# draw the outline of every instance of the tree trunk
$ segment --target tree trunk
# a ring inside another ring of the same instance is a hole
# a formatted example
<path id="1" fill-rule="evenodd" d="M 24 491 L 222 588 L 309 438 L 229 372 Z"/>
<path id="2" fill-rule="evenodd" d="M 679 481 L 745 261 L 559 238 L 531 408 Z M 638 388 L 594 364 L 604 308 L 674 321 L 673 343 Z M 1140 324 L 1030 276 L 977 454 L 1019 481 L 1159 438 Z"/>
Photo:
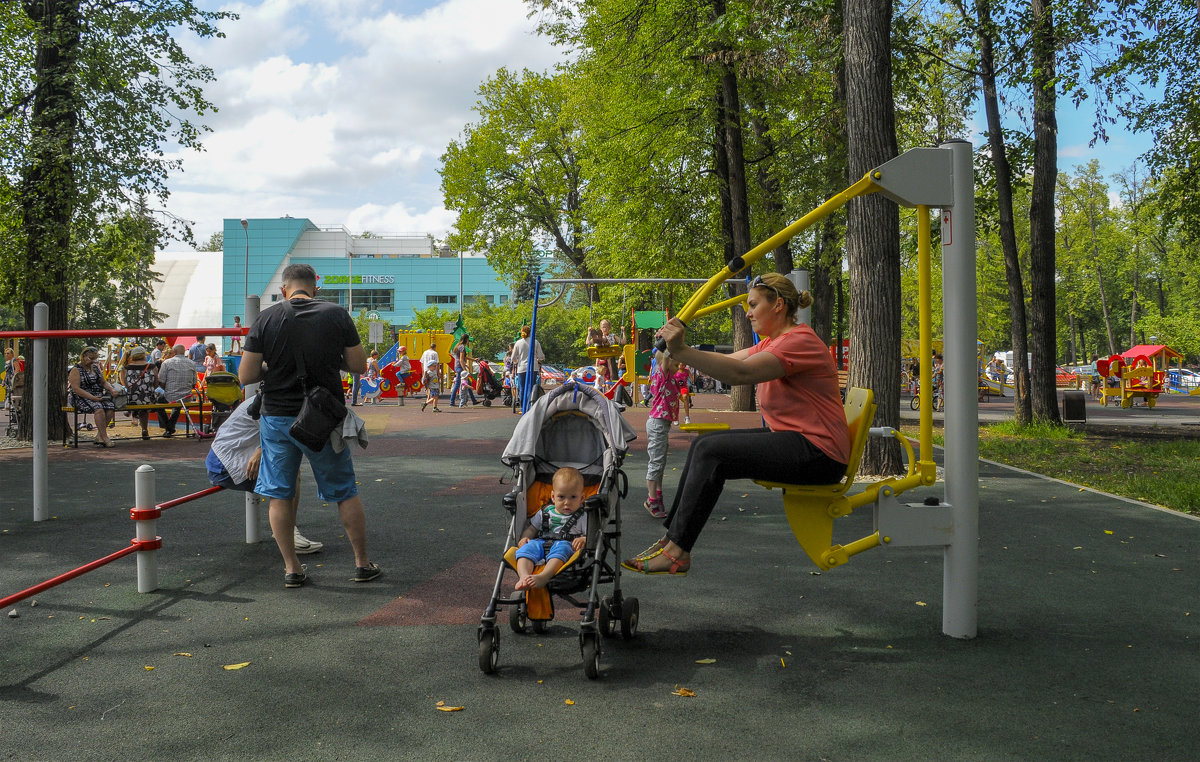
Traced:
<path id="1" fill-rule="evenodd" d="M 723 120 L 724 152 L 727 163 L 730 218 L 730 239 L 735 256 L 741 256 L 752 248 L 750 228 L 740 101 L 736 74 L 731 66 L 723 63 L 720 89 Z M 743 310 L 734 310 L 732 317 L 734 349 L 738 350 L 749 347 L 753 342 L 749 323 Z M 746 411 L 755 409 L 753 385 L 738 385 L 731 388 L 731 410 Z M 723 12 L 724 6 L 723 0 L 718 0 L 713 6 Z M 734 288 L 735 293 L 740 293 L 744 287 Z"/>
<path id="2" fill-rule="evenodd" d="M 1104 283 L 1101 270 L 1098 264 L 1095 269 L 1100 299 L 1100 303 L 1106 330 L 1109 352 L 1110 356 L 1116 353 L 1116 346 L 1104 288 Z"/>
<path id="3" fill-rule="evenodd" d="M 1135 252 L 1133 274 L 1132 293 L 1130 299 L 1130 346 L 1135 346 L 1136 323 L 1138 315 L 1138 310 L 1139 278 L 1140 272 L 1138 264 L 1138 260 L 1137 247 L 1135 242 Z"/>
<path id="4" fill-rule="evenodd" d="M 897 206 L 878 193 L 852 200 L 848 205 L 847 246 L 851 291 L 850 328 L 850 384 L 872 388 L 878 407 L 874 425 L 899 427 L 900 301 L 899 215 Z M 891 81 L 891 41 L 892 3 L 888 0 L 847 0 L 843 5 L 843 42 L 846 76 L 848 166 L 855 179 L 897 155 L 894 105 Z M 899 444 L 893 438 L 869 439 L 860 468 L 866 474 L 895 474 L 902 470 Z"/>
<path id="5" fill-rule="evenodd" d="M 1047 0 L 1032 0 L 1033 30 L 1034 174 L 1031 192 L 1030 223 L 1030 274 L 1031 400 L 1034 419 L 1060 423 L 1055 381 L 1056 351 L 1055 268 L 1055 191 L 1057 180 L 1057 145 L 1055 65 L 1055 31 L 1052 10 Z"/>
<path id="6" fill-rule="evenodd" d="M 998 104 L 993 46 L 996 30 L 992 21 L 990 0 L 977 0 L 976 7 L 978 24 L 977 31 L 980 47 L 980 68 L 988 130 L 989 147 L 995 174 L 999 230 L 1004 258 L 1011 320 L 1010 333 L 1014 361 L 1012 370 L 1014 375 L 1014 414 L 1018 424 L 1027 424 L 1032 420 L 1027 363 L 1027 329 L 1023 282 L 1014 224 L 1012 177 Z"/>
<path id="7" fill-rule="evenodd" d="M 785 218 L 785 210 L 780 194 L 778 179 L 772 173 L 772 168 L 776 165 L 775 156 L 777 149 L 766 122 L 765 110 L 761 94 L 755 86 L 748 90 L 754 106 L 750 119 L 752 129 L 764 155 L 756 164 L 756 181 L 763 196 L 763 217 L 766 223 L 765 238 L 784 228 L 790 221 Z M 773 251 L 775 271 L 781 274 L 789 274 L 795 267 L 790 241 L 786 241 Z"/>
<path id="8" fill-rule="evenodd" d="M 1071 356 L 1071 364 L 1077 364 L 1078 351 L 1079 347 L 1076 331 L 1076 326 L 1073 313 L 1069 313 L 1070 346 Z"/>
<path id="9" fill-rule="evenodd" d="M 812 328 L 825 343 L 834 343 L 836 334 L 836 352 L 839 370 L 845 367 L 841 349 L 841 340 L 844 329 L 842 296 L 844 217 L 833 215 L 822 222 L 817 248 L 812 261 Z M 845 65 L 841 56 L 837 56 L 834 65 L 834 86 L 830 121 L 827 128 L 821 131 L 820 146 L 825 172 L 826 192 L 822 195 L 829 198 L 851 184 L 846 159 L 845 110 Z M 830 32 L 836 38 L 842 36 L 842 16 L 840 4 L 834 4 L 829 19 Z"/>
<path id="10" fill-rule="evenodd" d="M 34 304 L 44 302 L 49 305 L 49 328 L 68 328 L 68 297 L 65 284 L 71 282 L 71 227 L 78 193 L 73 158 L 80 108 L 75 82 L 82 25 L 79 0 L 28 0 L 21 5 L 36 28 L 37 47 L 34 64 L 35 87 L 30 126 L 29 159 L 18 187 L 18 199 L 22 215 L 21 232 L 24 242 L 23 311 L 27 329 L 33 327 Z M 65 418 L 58 409 L 63 404 L 67 378 L 66 339 L 48 342 L 48 434 L 51 440 L 62 437 L 66 428 Z M 32 350 L 27 355 L 27 391 L 24 397 L 20 439 L 32 440 L 34 359 Z"/>
<path id="11" fill-rule="evenodd" d="M 814 301 L 811 310 L 811 326 L 816 334 L 827 344 L 832 344 L 834 310 L 836 306 L 834 300 L 834 283 L 841 275 L 841 250 L 837 245 L 839 230 L 836 223 L 828 218 L 821 224 L 821 231 L 813 257 L 811 272 L 810 291 Z"/>

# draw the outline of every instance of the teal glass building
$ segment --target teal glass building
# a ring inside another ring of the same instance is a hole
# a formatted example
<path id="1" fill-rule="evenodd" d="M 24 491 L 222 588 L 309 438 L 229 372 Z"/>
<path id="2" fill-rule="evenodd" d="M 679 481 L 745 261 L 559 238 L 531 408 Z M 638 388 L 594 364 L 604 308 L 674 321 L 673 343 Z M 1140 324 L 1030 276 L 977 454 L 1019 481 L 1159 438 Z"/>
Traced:
<path id="1" fill-rule="evenodd" d="M 345 227 L 322 227 L 305 218 L 249 218 L 243 228 L 242 220 L 229 218 L 223 220 L 223 270 L 222 325 L 232 326 L 234 316 L 243 315 L 246 294 L 260 295 L 262 310 L 280 299 L 281 273 L 291 263 L 307 263 L 318 273 L 319 297 L 343 305 L 355 316 L 362 310 L 378 312 L 380 320 L 398 329 L 412 324 L 415 310 L 437 305 L 440 309 L 458 311 L 460 290 L 465 304 L 480 299 L 496 305 L 508 303 L 512 292 L 481 255 L 459 255 L 436 243 L 431 235 L 386 235 L 366 237 L 353 236 Z"/>

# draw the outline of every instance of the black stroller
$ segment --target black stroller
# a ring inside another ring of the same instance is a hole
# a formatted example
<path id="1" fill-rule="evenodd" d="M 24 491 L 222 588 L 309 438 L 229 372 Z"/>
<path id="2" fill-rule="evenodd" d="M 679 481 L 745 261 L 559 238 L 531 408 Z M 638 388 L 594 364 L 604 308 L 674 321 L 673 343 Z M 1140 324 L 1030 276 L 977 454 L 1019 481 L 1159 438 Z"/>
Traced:
<path id="1" fill-rule="evenodd" d="M 627 477 L 619 467 L 636 432 L 621 416 L 618 407 L 592 387 L 572 380 L 541 397 L 520 420 L 501 458 L 514 471 L 515 488 L 502 498 L 509 522 L 504 558 L 499 567 L 492 594 L 478 629 L 479 667 L 487 674 L 497 671 L 500 631 L 497 621 L 499 607 L 507 606 L 511 630 L 523 634 L 531 622 L 534 632 L 543 632 L 554 614 L 553 604 L 555 597 L 583 611 L 579 639 L 585 674 L 590 678 L 598 677 L 602 636 L 613 637 L 619 624 L 622 638 L 635 637 L 639 611 L 637 598 L 624 598 L 620 589 L 620 502 L 628 490 Z M 517 541 L 531 517 L 550 501 L 551 477 L 560 467 L 576 467 L 585 478 L 586 546 L 570 558 L 546 587 L 503 595 L 501 590 L 507 572 L 515 573 L 514 553 Z M 601 598 L 601 585 L 613 584 L 611 594 Z"/>
<path id="2" fill-rule="evenodd" d="M 488 362 L 480 360 L 478 364 L 477 381 L 475 391 L 482 398 L 484 407 L 490 407 L 493 399 L 501 398 L 504 394 L 505 390 L 492 371 Z"/>

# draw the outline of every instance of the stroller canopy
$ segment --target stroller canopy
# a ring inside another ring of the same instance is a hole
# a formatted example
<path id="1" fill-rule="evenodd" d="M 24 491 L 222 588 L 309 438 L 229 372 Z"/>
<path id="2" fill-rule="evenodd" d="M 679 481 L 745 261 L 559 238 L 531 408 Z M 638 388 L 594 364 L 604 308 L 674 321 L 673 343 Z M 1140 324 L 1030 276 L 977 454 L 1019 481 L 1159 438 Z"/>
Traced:
<path id="1" fill-rule="evenodd" d="M 520 419 L 501 457 L 502 462 L 509 466 L 533 462 L 543 463 L 547 466 L 577 468 L 587 476 L 600 476 L 623 460 L 630 442 L 636 438 L 636 431 L 620 414 L 619 407 L 593 387 L 568 378 L 566 383 L 543 396 Z M 576 415 L 559 415 L 563 413 L 576 413 Z"/>

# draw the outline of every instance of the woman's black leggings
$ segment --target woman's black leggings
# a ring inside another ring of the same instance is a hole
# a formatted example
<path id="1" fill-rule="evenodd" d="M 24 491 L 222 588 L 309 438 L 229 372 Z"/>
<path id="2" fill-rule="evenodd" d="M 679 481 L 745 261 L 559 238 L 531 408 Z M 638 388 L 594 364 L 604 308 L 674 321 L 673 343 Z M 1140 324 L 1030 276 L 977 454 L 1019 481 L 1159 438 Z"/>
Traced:
<path id="1" fill-rule="evenodd" d="M 794 484 L 830 484 L 838 482 L 845 474 L 846 465 L 833 460 L 800 433 L 791 431 L 774 432 L 765 428 L 710 432 L 698 437 L 689 450 L 672 507 L 664 522 L 668 538 L 686 551 L 690 551 L 712 512 L 727 479 L 755 479 Z"/>

